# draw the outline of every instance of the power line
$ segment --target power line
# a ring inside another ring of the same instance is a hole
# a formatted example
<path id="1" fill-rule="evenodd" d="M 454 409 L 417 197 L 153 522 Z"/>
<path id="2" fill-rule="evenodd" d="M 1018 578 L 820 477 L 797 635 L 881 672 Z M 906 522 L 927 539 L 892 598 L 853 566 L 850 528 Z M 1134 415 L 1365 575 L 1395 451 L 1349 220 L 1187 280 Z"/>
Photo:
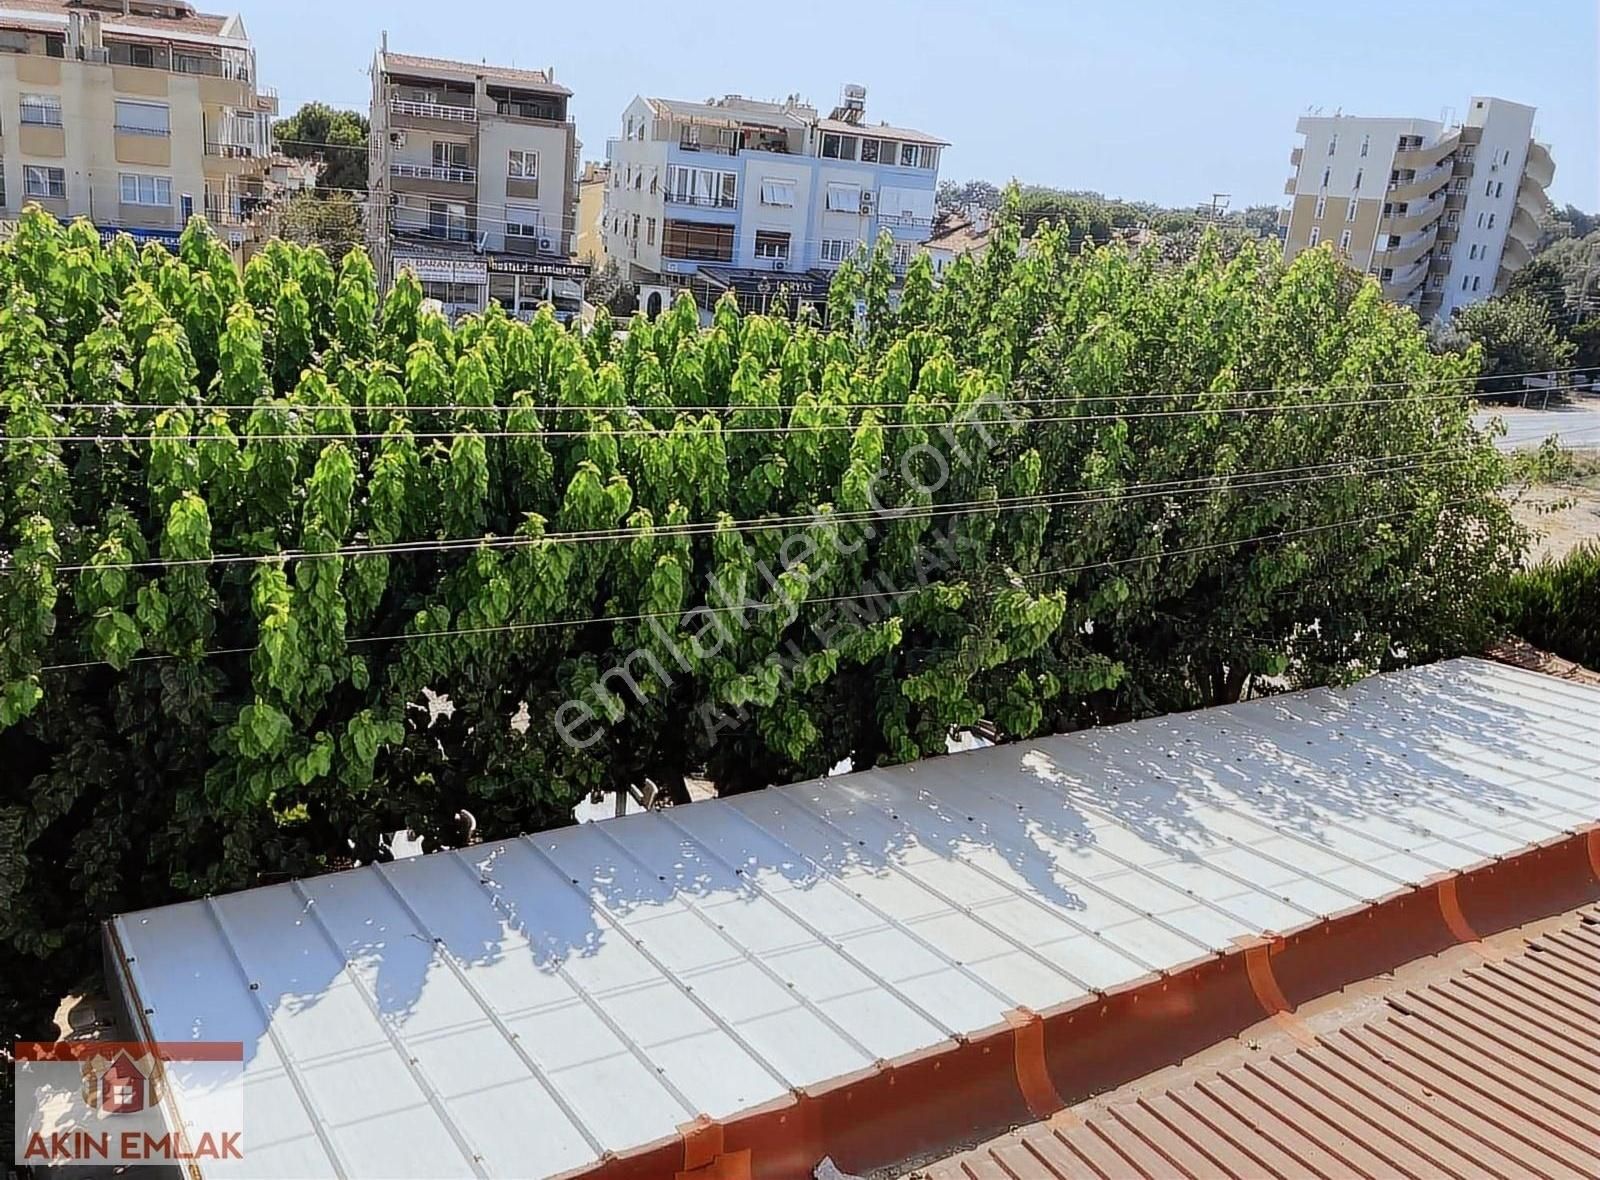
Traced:
<path id="1" fill-rule="evenodd" d="M 233 435 L 232 440 L 247 443 L 371 442 L 387 440 L 440 441 L 466 437 L 494 440 L 545 438 L 664 438 L 671 428 L 625 426 L 621 428 L 589 427 L 568 429 L 408 431 L 403 435 L 372 431 Z M 1421 401 L 1461 401 L 1466 395 L 1436 395 L 1424 398 L 1360 399 L 1328 402 L 1282 403 L 1254 406 L 1230 406 L 1080 415 L 1046 415 L 1017 420 L 1017 425 L 1090 424 L 1155 419 L 1267 414 L 1411 404 Z M 215 442 L 229 438 L 212 434 L 105 434 L 13 436 L 9 441 L 28 444 L 110 444 Z M 856 432 L 866 423 L 796 423 L 778 426 L 723 425 L 718 429 L 721 435 L 765 435 L 785 438 L 813 433 Z M 884 430 L 980 429 L 1003 424 L 993 419 L 954 418 L 939 421 L 879 422 L 873 425 Z M 349 406 L 266 406 L 257 407 L 262 413 L 340 412 Z M 734 412 L 783 414 L 794 406 L 739 406 Z M 509 407 L 526 411 L 563 412 L 564 406 Z M 461 406 L 456 412 L 494 412 L 494 407 Z M 975 406 L 1026 405 L 1022 403 L 978 402 Z M 1548 394 L 1564 392 L 1575 386 L 1538 391 Z M 652 406 L 631 408 L 642 414 L 652 412 Z M 410 407 L 418 413 L 429 413 L 429 406 Z M 175 406 L 169 408 L 201 410 L 205 407 Z M 625 407 L 610 407 L 612 412 L 623 412 Z"/>
<path id="2" fill-rule="evenodd" d="M 1036 580 L 1187 555 L 1350 528 L 1410 516 L 1410 511 L 1371 515 L 1314 526 L 1202 545 L 1160 550 L 1150 554 L 1017 576 L 1025 580 Z M 598 616 L 571 620 L 552 620 L 478 627 L 348 638 L 342 641 L 348 646 L 433 639 L 479 637 L 593 625 L 684 618 L 686 610 Z M 784 610 L 799 606 L 826 605 L 891 598 L 908 594 L 879 590 L 866 593 L 809 598 L 796 603 L 770 604 L 747 603 L 717 607 L 694 608 L 699 612 L 756 611 Z M 167 654 L 133 657 L 128 664 L 253 654 L 259 647 L 239 647 L 204 651 L 191 657 Z M 84 661 L 41 666 L 38 673 L 80 670 L 111 665 L 109 661 Z M 1443 501 L 1441 508 L 1457 507 L 1468 500 Z"/>
<path id="3" fill-rule="evenodd" d="M 772 405 L 720 403 L 700 405 L 678 403 L 568 404 L 560 403 L 498 404 L 345 404 L 319 405 L 265 401 L 251 404 L 88 402 L 80 401 L 31 403 L 39 408 L 68 411 L 107 411 L 166 412 L 176 410 L 238 414 L 255 412 L 306 413 L 348 411 L 354 413 L 441 413 L 445 414 L 535 412 L 731 414 L 764 411 L 913 411 L 930 408 L 966 409 L 979 407 L 1024 408 L 1041 405 L 1084 404 L 1256 396 L 1281 393 L 1451 385 L 1545 375 L 1546 370 L 1531 373 L 1468 377 L 1419 377 L 1406 381 L 1288 386 L 1256 389 L 1073 395 L 993 399 L 985 398 L 974 403 L 940 398 L 911 402 L 816 402 L 810 405 L 788 402 Z M 1464 390 L 1454 393 L 1374 400 L 1313 402 L 1319 408 L 1400 404 L 1514 396 L 1521 390 Z M 1578 384 L 1529 391 L 1559 393 L 1587 389 L 1586 385 Z M 1223 406 L 1193 412 L 1197 414 L 1228 413 L 1240 407 Z M 1277 404 L 1248 408 L 1257 412 L 1274 408 L 1295 409 L 1299 406 Z M 1119 414 L 1110 417 L 1119 420 L 1137 415 Z"/>
<path id="4" fill-rule="evenodd" d="M 1427 470 L 1426 459 L 1450 452 L 1448 447 L 1427 451 L 1257 472 L 1223 473 L 1189 479 L 1127 485 L 1119 489 L 1090 489 L 930 505 L 720 521 L 704 521 L 625 528 L 583 530 L 527 536 L 462 538 L 339 547 L 327 550 L 103 563 L 87 562 L 55 565 L 57 574 L 271 564 L 293 561 L 369 558 L 466 551 L 517 549 L 550 545 L 689 538 L 727 532 L 764 532 L 782 528 L 914 520 L 969 514 L 987 515 L 1128 503 L 1149 499 L 1180 499 L 1213 491 L 1232 492 L 1295 486 L 1339 477 L 1339 471 L 1374 464 L 1389 464 L 1371 472 L 1347 471 L 1366 480 Z M 1199 486 L 1240 479 L 1257 481 L 1219 487 Z M 1458 466 L 1472 459 L 1468 456 L 1442 462 L 1444 466 Z M 1266 478 L 1296 475 L 1300 478 Z"/>

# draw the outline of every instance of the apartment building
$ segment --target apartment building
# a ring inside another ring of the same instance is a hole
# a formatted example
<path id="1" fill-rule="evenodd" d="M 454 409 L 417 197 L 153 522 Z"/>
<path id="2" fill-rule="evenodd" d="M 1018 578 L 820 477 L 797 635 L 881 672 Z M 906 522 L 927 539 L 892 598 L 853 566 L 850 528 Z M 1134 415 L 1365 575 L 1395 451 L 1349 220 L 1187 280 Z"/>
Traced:
<path id="1" fill-rule="evenodd" d="M 174 244 L 191 214 L 204 214 L 241 259 L 264 230 L 253 224 L 269 163 L 271 118 L 277 114 L 276 92 L 259 85 L 254 50 L 240 17 L 200 13 L 184 0 L 6 0 L 0 7 L 0 216 L 13 220 L 24 206 L 34 202 L 64 220 L 86 216 L 107 236 L 120 231 L 142 240 Z"/>
<path id="2" fill-rule="evenodd" d="M 601 225 L 606 193 L 610 183 L 610 173 L 607 165 L 591 162 L 584 165 L 579 181 L 578 230 L 575 254 L 598 269 L 606 263 L 605 245 Z"/>
<path id="3" fill-rule="evenodd" d="M 1285 185 L 1292 202 L 1287 214 L 1286 257 L 1321 243 L 1332 243 L 1357 267 L 1378 277 L 1388 298 L 1414 307 L 1424 318 L 1447 318 L 1455 309 L 1503 290 L 1512 275 L 1531 260 L 1555 167 L 1548 147 L 1533 140 L 1534 108 L 1494 97 L 1473 97 L 1465 118 L 1456 124 L 1424 119 L 1311 115 L 1296 124 L 1305 141 L 1290 154 L 1297 173 Z"/>
<path id="4" fill-rule="evenodd" d="M 782 290 L 792 311 L 801 303 L 823 304 L 831 275 L 841 262 L 885 229 L 893 236 L 896 268 L 903 270 L 932 231 L 940 155 L 947 142 L 921 131 L 866 121 L 866 88 L 847 84 L 839 105 L 826 117 L 794 95 L 781 102 L 765 102 L 732 95 L 704 102 L 638 97 L 624 110 L 620 138 L 608 142 L 610 181 L 601 218 L 606 254 L 624 267 L 647 313 L 666 305 L 680 287 L 689 287 L 707 311 L 721 294 L 732 290 L 746 307 L 764 310 Z"/>
<path id="5" fill-rule="evenodd" d="M 369 239 L 374 259 L 385 284 L 403 269 L 411 270 L 451 317 L 484 310 L 492 300 L 523 319 L 549 300 L 564 319 L 578 314 L 589 266 L 573 257 L 577 233 L 578 143 L 568 109 L 571 91 L 555 82 L 554 72 L 447 60 L 390 52 L 385 35 L 372 67 Z"/>

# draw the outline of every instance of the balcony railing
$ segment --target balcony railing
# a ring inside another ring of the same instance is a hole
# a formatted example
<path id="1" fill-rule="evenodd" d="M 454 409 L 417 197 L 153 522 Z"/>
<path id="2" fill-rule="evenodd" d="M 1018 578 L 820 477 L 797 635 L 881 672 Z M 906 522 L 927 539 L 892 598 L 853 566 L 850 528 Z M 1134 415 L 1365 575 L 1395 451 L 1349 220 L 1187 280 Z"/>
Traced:
<path id="1" fill-rule="evenodd" d="M 707 208 L 716 208 L 732 210 L 737 209 L 737 198 L 729 198 L 721 196 L 707 196 L 688 194 L 678 194 L 670 191 L 665 194 L 665 200 L 670 203 Z"/>
<path id="2" fill-rule="evenodd" d="M 170 128 L 155 128 L 118 124 L 114 124 L 114 131 L 118 134 L 153 137 L 170 138 L 171 134 Z"/>
<path id="3" fill-rule="evenodd" d="M 463 184 L 475 184 L 477 179 L 477 169 L 467 167 L 426 165 L 407 163 L 392 163 L 390 172 L 394 177 Z"/>
<path id="4" fill-rule="evenodd" d="M 534 103 L 501 100 L 496 103 L 496 112 L 499 116 L 535 120 L 552 123 L 566 123 L 571 121 L 562 117 L 558 109 Z"/>
<path id="5" fill-rule="evenodd" d="M 478 118 L 478 111 L 473 107 L 431 102 L 426 102 L 393 97 L 390 102 L 391 113 L 414 117 L 420 117 L 451 121 L 476 122 Z"/>
<path id="6" fill-rule="evenodd" d="M 732 156 L 736 155 L 739 150 L 736 146 L 718 143 L 704 143 L 680 140 L 677 145 L 680 150 Z"/>
<path id="7" fill-rule="evenodd" d="M 209 156 L 231 159 L 255 159 L 261 154 L 255 145 L 226 143 L 217 141 L 207 140 L 205 144 L 205 154 Z"/>

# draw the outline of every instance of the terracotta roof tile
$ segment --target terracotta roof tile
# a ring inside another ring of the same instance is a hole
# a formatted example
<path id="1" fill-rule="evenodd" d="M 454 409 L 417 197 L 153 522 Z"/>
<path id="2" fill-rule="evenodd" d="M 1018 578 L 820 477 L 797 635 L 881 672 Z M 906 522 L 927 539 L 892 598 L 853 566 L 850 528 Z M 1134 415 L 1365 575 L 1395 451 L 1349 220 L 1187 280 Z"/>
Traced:
<path id="1" fill-rule="evenodd" d="M 5 0 L 0 7 L 0 25 L 11 23 L 26 24 L 26 14 L 64 18 L 71 12 L 99 13 L 104 23 L 179 35 L 186 33 L 217 37 L 232 17 L 228 15 L 197 12 L 191 8 L 186 15 L 178 17 L 156 16 L 134 12 L 124 15 L 119 6 L 95 6 L 63 0 Z M 7 20 L 17 16 L 22 17 L 20 21 Z"/>

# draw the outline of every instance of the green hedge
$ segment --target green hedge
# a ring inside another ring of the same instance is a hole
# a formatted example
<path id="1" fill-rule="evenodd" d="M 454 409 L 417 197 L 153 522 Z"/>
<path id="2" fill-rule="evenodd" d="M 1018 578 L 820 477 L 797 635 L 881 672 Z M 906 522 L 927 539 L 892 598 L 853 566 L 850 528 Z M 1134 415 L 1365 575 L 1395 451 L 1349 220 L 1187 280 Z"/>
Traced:
<path id="1" fill-rule="evenodd" d="M 1534 645 L 1592 668 L 1600 669 L 1600 544 L 1589 543 L 1559 561 L 1547 560 L 1512 579 L 1508 618 L 1510 630 Z"/>

